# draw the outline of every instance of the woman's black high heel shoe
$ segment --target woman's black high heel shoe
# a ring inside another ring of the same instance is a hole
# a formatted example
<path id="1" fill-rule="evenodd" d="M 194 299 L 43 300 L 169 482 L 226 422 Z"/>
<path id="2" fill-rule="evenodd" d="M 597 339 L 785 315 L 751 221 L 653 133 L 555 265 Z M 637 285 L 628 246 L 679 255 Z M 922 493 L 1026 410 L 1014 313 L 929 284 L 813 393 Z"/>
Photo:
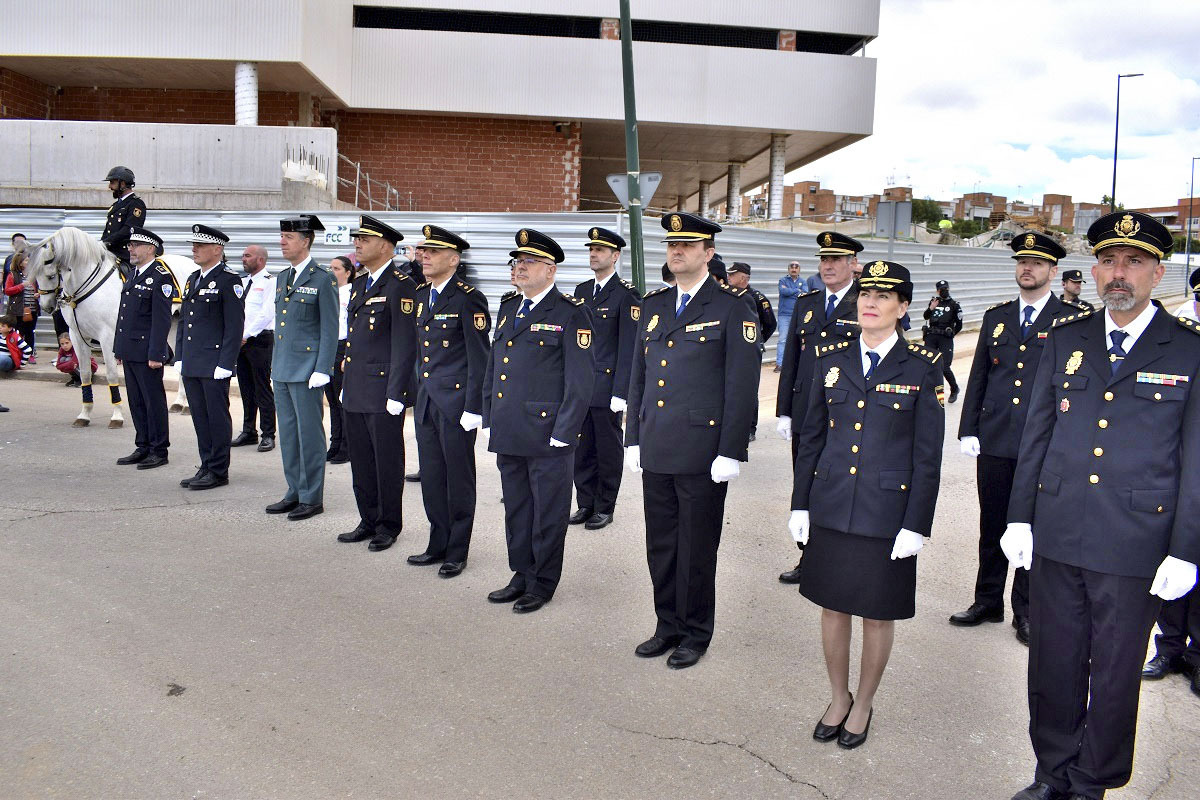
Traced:
<path id="1" fill-rule="evenodd" d="M 844 718 L 836 725 L 828 725 L 823 722 L 824 714 L 815 726 L 813 733 L 814 740 L 821 742 L 827 742 L 839 737 L 843 727 L 849 715 L 849 709 Z M 853 695 L 850 693 L 851 705 L 851 709 L 853 705 Z M 828 706 L 825 712 L 828 713 Z"/>

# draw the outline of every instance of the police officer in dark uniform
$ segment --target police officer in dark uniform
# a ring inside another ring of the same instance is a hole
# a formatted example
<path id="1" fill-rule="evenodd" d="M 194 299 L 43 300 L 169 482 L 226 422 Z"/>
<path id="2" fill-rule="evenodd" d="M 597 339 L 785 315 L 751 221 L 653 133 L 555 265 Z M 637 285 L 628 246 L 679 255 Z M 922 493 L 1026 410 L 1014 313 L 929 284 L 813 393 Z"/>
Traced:
<path id="1" fill-rule="evenodd" d="M 951 368 L 953 357 L 953 338 L 962 328 L 962 310 L 960 304 L 950 296 L 948 281 L 941 280 L 936 283 L 937 294 L 930 301 L 923 314 L 926 324 L 922 327 L 925 347 L 935 352 L 941 353 L 943 374 L 950 388 L 948 402 L 955 403 L 959 394 L 959 387 Z"/>
<path id="2" fill-rule="evenodd" d="M 118 464 L 137 464 L 139 469 L 151 469 L 168 463 L 169 436 L 167 403 L 163 380 L 163 366 L 173 359 L 168 343 L 172 304 L 178 292 L 172 273 L 158 257 L 163 254 L 162 239 L 150 231 L 135 226 L 130 233 L 128 251 L 135 270 L 123 287 L 114 342 L 114 355 L 122 361 L 135 430 L 135 450 L 129 455 L 117 460 Z"/>
<path id="3" fill-rule="evenodd" d="M 445 579 L 461 574 L 468 556 L 476 507 L 476 474 L 475 451 L 476 431 L 482 424 L 482 395 L 489 348 L 490 318 L 487 299 L 481 291 L 455 276 L 464 252 L 471 246 L 465 239 L 441 227 L 427 224 L 422 229 L 424 239 L 415 251 L 428 281 L 416 287 L 416 319 L 419 358 L 416 368 L 416 401 L 414 416 L 423 503 L 431 528 L 425 552 L 407 557 L 408 563 L 419 566 L 441 563 L 438 574 Z"/>
<path id="4" fill-rule="evenodd" d="M 414 323 L 416 284 L 396 267 L 392 259 L 395 245 L 404 238 L 401 233 L 376 218 L 362 214 L 358 229 L 353 232 L 356 256 L 366 272 L 354 280 L 347 311 L 348 326 L 342 395 L 345 437 L 349 447 L 353 488 L 361 520 L 354 530 L 336 537 L 344 543 L 370 540 L 369 551 L 388 550 L 403 528 L 402 505 L 404 479 L 404 410 L 412 404 L 410 392 L 417 355 L 417 335 Z"/>
<path id="5" fill-rule="evenodd" d="M 144 227 L 146 220 L 146 205 L 133 191 L 135 184 L 134 172 L 125 166 L 117 166 L 110 170 L 106 179 L 115 201 L 108 211 L 104 230 L 101 239 L 106 248 L 117 257 L 118 261 L 125 265 L 129 264 L 129 256 L 125 246 L 134 227 Z"/>
<path id="6" fill-rule="evenodd" d="M 977 488 L 980 506 L 979 566 L 973 604 L 949 618 L 952 626 L 973 626 L 986 622 L 1003 622 L 1004 612 L 1003 597 L 1009 566 L 999 546 L 1020 443 L 1034 377 L 1053 321 L 1077 309 L 1063 305 L 1050 289 L 1059 259 L 1065 257 L 1065 250 L 1051 238 L 1038 233 L 1026 233 L 1012 239 L 1019 297 L 993 306 L 986 311 L 972 365 L 959 428 L 960 448 L 965 455 L 977 458 Z M 1011 596 L 1013 623 L 1019 641 L 1028 643 L 1028 572 L 1018 570 L 1014 575 Z"/>
<path id="7" fill-rule="evenodd" d="M 193 477 L 181 480 L 180 486 L 194 490 L 204 490 L 227 485 L 232 429 L 228 397 L 230 382 L 235 370 L 244 324 L 243 287 L 239 278 L 224 262 L 224 247 L 230 239 L 223 231 L 204 225 L 192 225 L 193 260 L 201 267 L 189 276 L 183 290 L 176 344 L 177 363 L 190 406 L 202 465 Z"/>
<path id="8" fill-rule="evenodd" d="M 1093 305 L 1080 297 L 1082 286 L 1085 282 L 1081 269 L 1072 269 L 1063 271 L 1062 278 L 1062 298 L 1063 302 L 1085 310 L 1091 311 L 1095 310 Z"/>
<path id="9" fill-rule="evenodd" d="M 653 587 L 657 624 L 653 635 L 634 649 L 637 657 L 651 658 L 673 651 L 666 662 L 673 669 L 691 668 L 704 656 L 713 635 L 715 612 L 715 574 L 728 482 L 740 474 L 739 462 L 747 460 L 748 440 L 757 398 L 759 325 L 743 291 L 719 285 L 706 269 L 722 227 L 699 216 L 674 211 L 662 217 L 669 264 L 678 285 L 648 293 L 644 299 L 631 376 L 626 434 L 626 464 L 634 473 L 642 472 L 648 565 Z"/>
<path id="10" fill-rule="evenodd" d="M 750 286 L 751 265 L 744 262 L 734 262 L 728 269 L 728 283 L 733 288 L 745 291 L 747 300 L 752 304 L 759 321 L 759 343 L 758 347 L 760 359 L 765 349 L 765 343 L 777 329 L 777 320 L 771 304 L 765 294 Z M 758 418 L 758 405 L 756 402 L 749 441 L 755 441 Z"/>
<path id="11" fill-rule="evenodd" d="M 496 453 L 502 484 L 509 563 L 513 575 L 508 585 L 487 595 L 490 602 L 513 602 L 514 613 L 535 612 L 553 597 L 561 575 L 565 536 L 570 512 L 574 452 L 594 385 L 593 331 L 590 312 L 583 300 L 559 293 L 553 281 L 564 251 L 552 238 L 527 227 L 516 234 L 517 248 L 509 253 L 514 260 L 513 281 L 520 291 L 503 297 L 483 388 L 483 427 L 490 435 L 489 451 Z"/>
<path id="12" fill-rule="evenodd" d="M 593 327 L 592 346 L 595 362 L 594 387 L 575 456 L 574 475 L 578 509 L 569 519 L 570 524 L 582 524 L 589 530 L 601 529 L 612 522 L 621 479 L 623 452 L 620 414 L 625 411 L 630 371 L 640 310 L 641 297 L 634 286 L 615 274 L 625 240 L 613 231 L 594 226 L 588 233 L 589 265 L 596 276 L 576 286 L 574 297 L 584 301 L 591 311 Z"/>
<path id="13" fill-rule="evenodd" d="M 1086 234 L 1098 261 L 1092 270 L 1105 311 L 1070 310 L 1049 335 L 1034 382 L 1001 547 L 1014 566 L 1029 570 L 1031 629 L 1028 682 L 1031 739 L 1037 763 L 1033 783 L 1013 800 L 1097 799 L 1128 782 L 1132 772 L 1143 653 L 1161 601 L 1180 598 L 1195 585 L 1200 552 L 1200 373 L 1200 326 L 1191 320 L 1174 317 L 1150 297 L 1165 273 L 1161 261 L 1174 245 L 1170 232 L 1151 216 L 1121 210 L 1099 218 Z"/>
<path id="14" fill-rule="evenodd" d="M 854 239 L 834 231 L 826 231 L 817 235 L 820 276 L 825 288 L 801 294 L 794 305 L 790 330 L 783 335 L 784 356 L 779 378 L 777 400 L 778 432 L 782 438 L 790 440 L 793 460 L 798 449 L 794 434 L 802 428 L 813 374 L 816 347 L 858 337 L 857 319 L 857 288 L 853 278 L 858 254 L 864 246 Z M 787 584 L 799 583 L 800 569 L 798 565 L 779 575 L 780 582 Z M 798 548 L 803 552 L 803 545 L 797 542 Z"/>

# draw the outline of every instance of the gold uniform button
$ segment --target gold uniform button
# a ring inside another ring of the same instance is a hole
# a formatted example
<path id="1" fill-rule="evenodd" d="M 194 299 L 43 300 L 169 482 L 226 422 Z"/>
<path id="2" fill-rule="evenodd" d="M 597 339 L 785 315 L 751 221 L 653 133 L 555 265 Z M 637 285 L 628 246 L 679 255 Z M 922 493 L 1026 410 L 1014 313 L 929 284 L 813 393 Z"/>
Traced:
<path id="1" fill-rule="evenodd" d="M 1158 513 L 1162 513 L 1164 510 L 1164 508 L 1162 506 L 1158 506 L 1156 510 L 1157 510 Z"/>
<path id="2" fill-rule="evenodd" d="M 511 347 L 513 346 L 513 342 L 512 341 L 508 341 L 506 344 L 507 347 Z"/>
<path id="3" fill-rule="evenodd" d="M 820 335 L 821 335 L 822 338 L 825 338 L 827 335 L 828 334 L 824 331 L 822 331 Z"/>
<path id="4" fill-rule="evenodd" d="M 498 392 L 497 394 L 497 398 L 500 399 L 504 398 L 503 397 L 503 393 L 502 392 Z"/>
<path id="5" fill-rule="evenodd" d="M 660 387 L 664 387 L 665 385 L 665 380 L 660 379 L 659 381 L 658 379 L 658 386 Z"/>
<path id="6" fill-rule="evenodd" d="M 1019 369 L 1023 369 L 1023 362 L 1017 362 L 1016 367 Z"/>
<path id="7" fill-rule="evenodd" d="M 1154 395 L 1154 399 L 1156 400 L 1160 400 L 1163 398 L 1162 397 L 1161 393 L 1156 392 Z"/>
<path id="8" fill-rule="evenodd" d="M 857 407 L 861 409 L 865 407 L 865 401 L 860 399 L 857 403 Z"/>
<path id="9" fill-rule="evenodd" d="M 854 429 L 857 430 L 861 430 L 862 428 L 862 423 L 857 421 L 854 425 Z"/>
<path id="10" fill-rule="evenodd" d="M 852 453 L 856 453 L 860 450 L 859 449 L 858 445 L 852 445 L 851 450 Z"/>
<path id="11" fill-rule="evenodd" d="M 851 466 L 849 469 L 849 473 L 852 475 L 856 474 L 857 470 L 855 466 Z"/>
<path id="12" fill-rule="evenodd" d="M 715 426 L 715 420 L 709 420 L 709 423 L 710 427 L 713 426 Z"/>
<path id="13" fill-rule="evenodd" d="M 1103 396 L 1106 401 L 1110 401 L 1114 399 L 1114 394 L 1110 391 L 1106 391 Z"/>
<path id="14" fill-rule="evenodd" d="M 1016 379 L 1014 382 L 1014 386 L 1019 387 L 1022 385 L 1022 381 L 1020 379 Z"/>
<path id="15" fill-rule="evenodd" d="M 660 361 L 660 365 L 665 368 L 668 364 L 668 363 L 665 359 Z"/>
<path id="16" fill-rule="evenodd" d="M 658 400 L 657 402 L 657 406 L 662 408 L 665 404 L 663 400 Z"/>
<path id="17" fill-rule="evenodd" d="M 1105 419 L 1101 419 L 1097 421 L 1098 428 L 1104 429 L 1108 427 L 1108 421 Z"/>
<path id="18" fill-rule="evenodd" d="M 286 323 L 284 322 L 280 322 L 280 325 L 281 327 L 286 325 Z"/>
<path id="19" fill-rule="evenodd" d="M 506 381 L 506 375 L 504 374 L 502 374 L 499 376 L 501 381 Z"/>
<path id="20" fill-rule="evenodd" d="M 899 403 L 895 403 L 894 402 L 893 407 L 895 410 L 899 410 L 900 409 L 900 405 Z"/>
<path id="21" fill-rule="evenodd" d="M 1099 476 L 1095 474 L 1091 474 L 1089 477 L 1089 482 L 1092 484 L 1098 484 L 1100 480 Z"/>
<path id="22" fill-rule="evenodd" d="M 1063 386 L 1064 390 L 1065 389 L 1069 388 L 1070 384 L 1069 381 L 1064 381 Z"/>
<path id="23" fill-rule="evenodd" d="M 430 361 L 430 357 L 426 356 L 424 357 L 423 358 L 423 362 L 427 363 L 428 362 Z"/>
<path id="24" fill-rule="evenodd" d="M 509 363 L 509 358 L 507 357 L 503 357 L 503 363 Z"/>
<path id="25" fill-rule="evenodd" d="M 283 309 L 282 312 L 284 314 L 288 313 L 287 312 L 287 309 Z"/>
<path id="26" fill-rule="evenodd" d="M 835 427 L 835 422 L 832 418 L 829 421 L 829 425 L 830 429 Z"/>
<path id="27" fill-rule="evenodd" d="M 455 389 L 460 389 L 461 387 L 461 385 L 456 383 L 455 385 Z"/>
<path id="28" fill-rule="evenodd" d="M 704 336 L 700 336 L 699 339 L 700 342 L 704 342 L 706 341 L 706 337 Z"/>
<path id="29" fill-rule="evenodd" d="M 1011 399 L 1014 405 L 1019 405 L 1020 401 L 1020 398 L 1015 397 Z"/>
<path id="30" fill-rule="evenodd" d="M 607 373 L 605 374 L 611 374 L 612 370 L 610 368 L 606 368 L 605 372 Z"/>
<path id="31" fill-rule="evenodd" d="M 430 326 L 427 325 L 423 327 L 426 332 L 430 331 Z"/>
<path id="32" fill-rule="evenodd" d="M 423 345 L 427 347 L 430 346 L 430 342 L 427 340 L 426 339 L 423 343 Z"/>
<path id="33" fill-rule="evenodd" d="M 428 378 L 429 376 L 429 372 L 425 371 L 427 372 L 423 372 L 423 377 Z"/>
<path id="34" fill-rule="evenodd" d="M 906 491 L 907 490 L 907 486 L 905 484 L 901 484 L 900 488 L 902 491 Z"/>
<path id="35" fill-rule="evenodd" d="M 1019 350 L 1023 353 L 1026 349 L 1026 345 L 1023 344 L 1019 346 Z"/>
<path id="36" fill-rule="evenodd" d="M 1096 457 L 1101 457 L 1103 454 L 1103 449 L 1099 447 L 1095 447 L 1097 448 L 1094 448 L 1093 452 Z"/>
<path id="37" fill-rule="evenodd" d="M 668 340 L 667 345 L 669 348 L 673 348 L 674 344 L 673 340 Z"/>
<path id="38" fill-rule="evenodd" d="M 541 413 L 540 411 L 540 416 L 543 417 L 543 418 L 547 416 L 547 412 L 543 411 Z"/>

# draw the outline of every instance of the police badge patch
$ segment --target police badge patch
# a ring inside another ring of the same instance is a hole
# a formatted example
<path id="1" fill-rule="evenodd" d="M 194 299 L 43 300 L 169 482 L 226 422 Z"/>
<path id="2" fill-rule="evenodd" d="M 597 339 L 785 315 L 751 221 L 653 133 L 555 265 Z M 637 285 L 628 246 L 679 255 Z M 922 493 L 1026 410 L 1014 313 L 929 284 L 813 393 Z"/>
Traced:
<path id="1" fill-rule="evenodd" d="M 173 293 L 173 287 L 168 284 L 163 284 L 160 288 L 165 297 L 171 298 Z"/>
<path id="2" fill-rule="evenodd" d="M 486 315 L 483 313 L 473 313 L 473 323 L 476 330 L 483 331 L 486 329 L 487 325 Z"/>
<path id="3" fill-rule="evenodd" d="M 412 299 L 408 298 L 401 298 L 401 302 L 400 304 L 402 313 L 408 314 L 412 314 L 413 310 L 413 303 Z"/>
<path id="4" fill-rule="evenodd" d="M 630 313 L 632 321 L 640 321 L 640 307 L 636 306 L 630 306 Z"/>
<path id="5" fill-rule="evenodd" d="M 577 340 L 578 344 L 581 349 L 588 349 L 592 341 L 592 330 L 580 329 L 577 332 Z"/>
<path id="6" fill-rule="evenodd" d="M 240 300 L 243 296 L 244 292 L 244 287 L 239 283 L 234 285 L 233 289 L 235 296 Z"/>
<path id="7" fill-rule="evenodd" d="M 835 385 L 840 376 L 840 367 L 834 366 L 829 369 L 824 378 L 824 384 L 827 389 Z"/>
<path id="8" fill-rule="evenodd" d="M 757 341 L 757 323 L 752 321 L 744 321 L 742 327 L 744 340 L 751 344 Z"/>

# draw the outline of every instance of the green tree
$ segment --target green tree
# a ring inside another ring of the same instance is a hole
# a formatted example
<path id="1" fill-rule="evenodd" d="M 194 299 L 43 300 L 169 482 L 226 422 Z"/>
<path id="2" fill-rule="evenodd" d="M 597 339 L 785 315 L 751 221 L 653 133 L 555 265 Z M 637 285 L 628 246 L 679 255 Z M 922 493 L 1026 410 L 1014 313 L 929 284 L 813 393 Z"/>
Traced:
<path id="1" fill-rule="evenodd" d="M 923 224 L 930 226 L 936 227 L 938 223 L 943 218 L 940 205 L 930 198 L 912 200 L 912 219 L 914 223 Z"/>
<path id="2" fill-rule="evenodd" d="M 984 220 L 966 219 L 959 219 L 954 221 L 952 232 L 964 239 L 973 237 L 987 230 L 987 224 Z"/>
<path id="3" fill-rule="evenodd" d="M 1112 202 L 1112 197 L 1106 194 L 1102 196 L 1101 205 L 1110 206 Z M 1120 203 L 1116 205 L 1116 210 L 1121 211 L 1125 210 L 1124 203 Z"/>
<path id="4" fill-rule="evenodd" d="M 1173 235 L 1174 243 L 1174 252 L 1181 254 L 1187 252 L 1186 243 L 1186 236 L 1182 234 Z M 1190 251 L 1193 254 L 1200 254 L 1200 240 L 1193 236 Z"/>

